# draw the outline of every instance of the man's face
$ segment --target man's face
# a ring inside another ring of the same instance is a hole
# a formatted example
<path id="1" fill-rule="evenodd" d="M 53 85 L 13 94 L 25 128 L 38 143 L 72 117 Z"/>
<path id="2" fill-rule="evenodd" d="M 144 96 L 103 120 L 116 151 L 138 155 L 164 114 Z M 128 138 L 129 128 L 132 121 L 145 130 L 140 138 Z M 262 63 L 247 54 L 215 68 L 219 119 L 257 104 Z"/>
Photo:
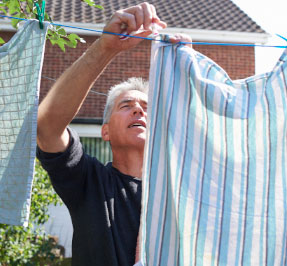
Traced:
<path id="1" fill-rule="evenodd" d="M 115 102 L 110 119 L 109 123 L 105 125 L 104 124 L 103 137 L 104 140 L 109 140 L 112 148 L 113 149 L 121 148 L 122 150 L 130 148 L 143 149 L 145 141 L 146 136 L 147 100 L 147 95 L 139 91 L 135 90 L 130 90 L 121 94 L 116 98 Z"/>

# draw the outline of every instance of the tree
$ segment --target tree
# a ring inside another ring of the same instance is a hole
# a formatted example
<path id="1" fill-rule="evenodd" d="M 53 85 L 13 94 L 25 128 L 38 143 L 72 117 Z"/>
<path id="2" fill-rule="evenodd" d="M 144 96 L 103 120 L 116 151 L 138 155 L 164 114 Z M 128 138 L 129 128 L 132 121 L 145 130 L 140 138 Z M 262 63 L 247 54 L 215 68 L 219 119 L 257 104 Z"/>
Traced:
<path id="1" fill-rule="evenodd" d="M 0 12 L 4 13 L 4 14 L 19 18 L 30 19 L 34 19 L 38 18 L 39 19 L 37 7 L 42 7 L 43 4 L 43 0 L 0 0 Z M 85 42 L 82 38 L 75 34 L 67 34 L 63 27 L 57 26 L 52 26 L 52 29 L 48 29 L 47 38 L 54 45 L 58 45 L 61 49 L 61 50 L 65 52 L 65 46 L 76 48 L 78 41 Z M 103 9 L 101 5 L 96 5 L 93 0 L 80 0 L 90 6 L 98 8 Z M 43 15 L 45 21 L 53 22 L 51 17 L 45 11 Z M 13 19 L 12 18 L 11 23 L 13 27 L 17 28 L 20 21 L 21 20 Z M 0 36 L 0 44 L 6 43 Z"/>
<path id="2" fill-rule="evenodd" d="M 62 260 L 54 251 L 60 248 L 53 238 L 46 234 L 43 228 L 43 224 L 49 219 L 48 210 L 48 206 L 52 204 L 56 205 L 62 203 L 60 199 L 54 191 L 50 182 L 47 172 L 43 170 L 38 161 L 37 162 L 35 168 L 34 185 L 33 183 L 30 217 L 28 226 L 25 228 L 21 226 L 15 226 L 0 224 L 0 265 L 3 266 L 31 266 L 43 265 L 43 261 L 45 261 L 45 265 L 50 265 L 49 263 L 53 263 L 52 265 L 55 265 Z"/>

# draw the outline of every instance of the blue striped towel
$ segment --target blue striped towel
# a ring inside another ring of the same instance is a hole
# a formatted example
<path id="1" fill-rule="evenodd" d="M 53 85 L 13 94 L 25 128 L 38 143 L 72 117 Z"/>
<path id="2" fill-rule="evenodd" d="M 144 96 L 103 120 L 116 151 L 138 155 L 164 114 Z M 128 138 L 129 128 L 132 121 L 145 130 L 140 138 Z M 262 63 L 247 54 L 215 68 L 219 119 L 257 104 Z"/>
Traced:
<path id="1" fill-rule="evenodd" d="M 25 25 L 13 36 L 11 40 L 0 48 L 0 223 L 27 226 L 30 208 L 32 181 L 33 177 L 36 146 L 37 110 L 40 83 L 44 52 L 46 32 L 49 24 L 45 23 L 43 31 L 39 27 L 39 22 L 34 19 L 25 23 Z"/>
<path id="2" fill-rule="evenodd" d="M 146 142 L 143 183 L 142 213 L 140 235 L 140 252 L 141 264 L 150 266 L 185 265 L 287 265 L 287 191 L 286 170 L 287 148 L 286 144 L 287 116 L 287 49 L 282 55 L 272 72 L 236 81 L 231 80 L 222 68 L 207 57 L 185 46 L 157 43 L 152 46 L 148 116 L 149 131 Z"/>

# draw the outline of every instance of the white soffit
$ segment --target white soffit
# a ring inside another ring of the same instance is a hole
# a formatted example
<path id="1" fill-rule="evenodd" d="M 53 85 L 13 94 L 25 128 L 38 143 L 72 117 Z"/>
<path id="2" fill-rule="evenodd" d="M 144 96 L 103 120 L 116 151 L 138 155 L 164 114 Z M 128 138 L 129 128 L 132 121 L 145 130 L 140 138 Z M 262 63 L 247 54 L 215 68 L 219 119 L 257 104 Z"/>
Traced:
<path id="1" fill-rule="evenodd" d="M 241 32 L 227 31 L 205 30 L 194 29 L 172 28 L 168 28 L 163 30 L 162 29 L 161 33 L 166 34 L 172 34 L 183 33 L 188 35 L 195 41 L 218 42 L 224 42 L 247 43 L 259 43 L 263 44 L 268 42 L 268 38 L 272 36 L 266 33 L 257 33 Z"/>
<path id="2" fill-rule="evenodd" d="M 1 17 L 0 22 L 0 33 L 5 31 L 12 32 L 16 32 L 16 29 L 15 28 L 11 26 L 11 22 L 10 20 L 2 19 Z"/>
<path id="3" fill-rule="evenodd" d="M 241 32 L 227 31 L 205 30 L 195 29 L 173 28 L 167 28 L 160 31 L 160 33 L 165 34 L 172 34 L 183 33 L 189 35 L 194 41 L 213 42 L 224 42 L 247 43 L 258 43 L 263 44 L 267 42 L 271 35 L 266 33 L 257 33 Z M 91 35 L 95 36 L 100 35 L 104 27 L 104 24 L 81 23 L 61 22 L 53 22 L 56 24 L 62 24 L 66 25 L 65 30 L 69 33 L 75 33 L 81 35 Z M 0 20 L 0 31 L 16 31 L 11 25 L 9 20 Z M 83 30 L 88 29 L 90 30 Z"/>
<path id="4" fill-rule="evenodd" d="M 74 123 L 69 125 L 69 127 L 70 127 L 76 131 L 80 137 L 89 137 L 93 138 L 98 137 L 96 138 L 101 138 L 101 125 L 89 124 L 78 124 Z"/>
<path id="5" fill-rule="evenodd" d="M 183 33 L 188 35 L 195 41 L 223 42 L 251 43 L 259 43 L 263 44 L 267 42 L 270 35 L 266 33 L 257 33 L 241 32 L 227 31 L 205 30 L 194 29 L 174 28 L 167 28 L 160 31 L 160 33 L 165 34 L 174 34 Z M 82 35 L 101 35 L 101 31 L 102 31 L 105 25 L 103 24 L 79 23 L 63 23 L 68 26 L 70 26 L 65 28 L 67 32 L 71 32 Z M 70 28 L 68 27 L 72 27 L 85 28 L 92 30 L 90 31 L 80 29 Z M 98 30 L 100 32 L 94 32 Z"/>

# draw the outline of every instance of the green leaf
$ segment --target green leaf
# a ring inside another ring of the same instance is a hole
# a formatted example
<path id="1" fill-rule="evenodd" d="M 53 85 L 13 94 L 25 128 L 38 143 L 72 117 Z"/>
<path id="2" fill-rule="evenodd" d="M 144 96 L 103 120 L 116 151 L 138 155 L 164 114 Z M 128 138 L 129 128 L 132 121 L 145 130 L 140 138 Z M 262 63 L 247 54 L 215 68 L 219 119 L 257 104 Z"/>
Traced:
<path id="1" fill-rule="evenodd" d="M 3 8 L 0 8 L 0 12 L 2 12 L 7 15 L 7 11 Z"/>
<path id="2" fill-rule="evenodd" d="M 31 7 L 32 7 L 34 3 L 33 0 L 26 0 L 27 4 Z"/>
<path id="3" fill-rule="evenodd" d="M 66 36 L 67 34 L 65 30 L 66 29 L 61 28 L 56 32 L 61 35 Z"/>
<path id="4" fill-rule="evenodd" d="M 95 4 L 93 0 L 82 0 L 80 1 L 84 2 L 90 6 L 94 6 Z"/>
<path id="5" fill-rule="evenodd" d="M 76 48 L 77 44 L 77 41 L 76 40 L 70 41 L 71 40 L 66 40 L 65 44 L 69 47 L 72 48 Z"/>
<path id="6" fill-rule="evenodd" d="M 59 41 L 55 41 L 55 44 L 59 46 L 60 50 L 61 49 L 64 53 L 66 49 L 65 48 L 65 41 L 62 39 L 57 40 Z"/>
<path id="7" fill-rule="evenodd" d="M 16 13 L 20 13 L 21 11 L 19 4 L 20 3 L 16 0 L 10 0 L 9 4 L 8 2 L 9 13 L 12 14 Z"/>
<path id="8" fill-rule="evenodd" d="M 47 22 L 48 21 L 52 23 L 53 22 L 51 18 L 48 14 L 48 13 L 45 12 L 44 18 Z"/>
<path id="9" fill-rule="evenodd" d="M 4 44 L 5 42 L 0 36 L 0 44 Z"/>
<path id="10" fill-rule="evenodd" d="M 60 38 L 56 35 L 51 35 L 51 37 L 50 35 L 48 39 L 53 43 L 51 44 L 55 44 L 55 41 L 56 43 L 59 39 Z"/>
<path id="11" fill-rule="evenodd" d="M 99 5 L 97 5 L 93 6 L 99 9 L 104 10 L 103 6 Z"/>
<path id="12" fill-rule="evenodd" d="M 26 6 L 26 12 L 29 14 L 33 12 L 33 4 L 34 6 L 33 0 L 26 0 L 27 5 Z"/>
<path id="13" fill-rule="evenodd" d="M 24 13 L 20 13 L 20 18 L 26 18 L 26 15 Z"/>
<path id="14" fill-rule="evenodd" d="M 81 0 L 81 1 L 86 3 L 87 4 L 92 7 L 96 7 L 97 8 L 102 9 L 104 8 L 100 5 L 96 5 L 94 1 L 92 0 Z"/>
<path id="15" fill-rule="evenodd" d="M 47 35 L 49 40 L 57 41 L 60 37 L 57 33 L 58 32 L 52 31 L 54 30 L 50 30 L 48 31 L 48 35 Z"/>
<path id="16" fill-rule="evenodd" d="M 76 34 L 72 34 L 74 33 L 68 35 L 68 39 L 71 41 L 76 40 L 80 40 L 80 37 Z"/>
<path id="17" fill-rule="evenodd" d="M 78 40 L 82 43 L 86 43 L 86 41 L 82 38 L 80 37 L 76 34 L 69 34 L 68 36 L 69 40 L 72 40 L 70 41 L 74 40 Z"/>
<path id="18" fill-rule="evenodd" d="M 32 12 L 31 7 L 30 9 L 29 5 L 26 6 L 26 11 L 28 14 Z"/>

